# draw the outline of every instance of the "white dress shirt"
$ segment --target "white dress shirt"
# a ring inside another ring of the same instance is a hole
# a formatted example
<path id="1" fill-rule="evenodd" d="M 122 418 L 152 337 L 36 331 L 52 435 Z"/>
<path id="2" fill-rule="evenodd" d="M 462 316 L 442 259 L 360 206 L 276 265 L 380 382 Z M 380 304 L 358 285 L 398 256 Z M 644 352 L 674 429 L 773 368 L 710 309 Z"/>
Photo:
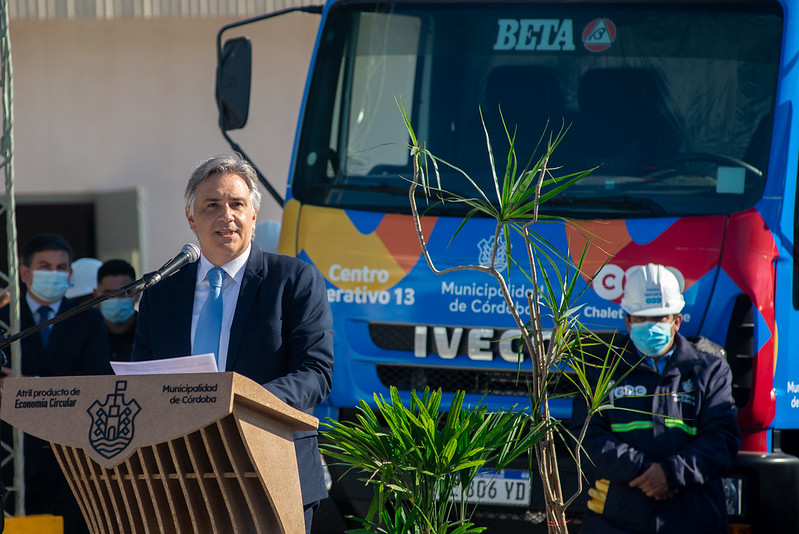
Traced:
<path id="1" fill-rule="evenodd" d="M 30 289 L 26 294 L 26 300 L 34 318 L 34 322 L 37 322 L 37 312 L 39 308 L 43 306 L 43 305 L 34 300 L 30 294 Z M 58 314 L 59 308 L 60 310 L 61 299 L 60 299 L 52 303 L 47 304 L 53 311 L 53 317 Z M 210 285 L 206 282 L 208 289 L 205 294 L 210 290 Z"/>
<path id="2" fill-rule="evenodd" d="M 218 371 L 225 371 L 227 359 L 227 355 L 230 338 L 230 332 L 240 289 L 251 248 L 250 244 L 245 252 L 230 262 L 221 266 L 227 275 L 223 280 L 221 293 L 223 301 L 223 311 L 218 358 Z M 201 253 L 200 262 L 198 267 L 193 306 L 191 333 L 192 352 L 194 355 L 194 339 L 198 320 L 203 306 L 210 292 L 210 285 L 206 274 L 215 266 Z"/>

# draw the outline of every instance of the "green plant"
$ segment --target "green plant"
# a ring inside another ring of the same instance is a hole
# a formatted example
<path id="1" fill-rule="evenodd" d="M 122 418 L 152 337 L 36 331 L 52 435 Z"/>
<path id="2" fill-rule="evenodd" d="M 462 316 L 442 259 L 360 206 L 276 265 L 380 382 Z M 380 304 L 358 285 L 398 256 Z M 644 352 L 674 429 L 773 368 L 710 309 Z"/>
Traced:
<path id="1" fill-rule="evenodd" d="M 575 437 L 554 423 L 549 411 L 549 387 L 556 381 L 569 380 L 589 407 L 589 414 L 603 409 L 611 386 L 610 373 L 618 363 L 614 350 L 586 329 L 580 322 L 580 279 L 590 279 L 590 274 L 582 271 L 590 240 L 587 240 L 581 256 L 574 261 L 547 242 L 536 230 L 536 225 L 548 222 L 577 225 L 577 221 L 545 216 L 539 213 L 539 207 L 589 174 L 593 169 L 559 177 L 553 176 L 549 164 L 552 154 L 567 134 L 568 127 L 542 136 L 536 149 L 541 157 L 520 169 L 515 150 L 515 131 L 510 133 L 500 112 L 509 147 L 503 175 L 499 177 L 488 131 L 483 124 L 493 180 L 493 191 L 483 191 L 463 170 L 437 157 L 417 140 L 409 115 L 399 101 L 411 143 L 410 148 L 414 169 L 409 189 L 409 199 L 419 242 L 425 259 L 433 272 L 443 275 L 455 271 L 467 270 L 483 272 L 495 279 L 532 362 L 532 378 L 529 388 L 530 412 L 534 426 L 545 429 L 541 439 L 532 443 L 544 492 L 547 520 L 550 532 L 565 534 L 567 530 L 565 510 L 581 492 L 581 477 L 575 494 L 567 497 L 563 495 L 555 445 L 558 438 L 574 446 L 573 457 L 580 472 L 580 443 L 585 435 L 587 421 Z M 443 269 L 436 267 L 425 243 L 417 201 L 419 188 L 424 198 L 443 202 L 457 202 L 470 208 L 457 228 L 455 235 L 476 215 L 496 221 L 489 265 L 460 265 Z M 515 272 L 529 280 L 532 290 L 526 295 L 530 313 L 524 317 L 508 291 L 511 268 L 505 274 L 495 266 L 498 253 L 505 255 L 506 265 L 516 267 Z M 439 170 L 444 165 L 454 169 L 473 187 L 474 195 L 469 197 L 448 192 L 442 186 Z M 524 244 L 521 262 L 511 247 L 511 233 L 521 235 Z M 601 379 L 598 383 L 589 381 L 589 371 L 598 366 Z M 589 344 L 594 353 L 600 352 L 605 357 L 585 357 Z M 545 340 L 544 319 L 550 323 Z M 522 362 L 521 348 L 518 363 Z"/>
<path id="2" fill-rule="evenodd" d="M 324 423 L 326 442 L 321 446 L 325 454 L 364 474 L 364 483 L 372 486 L 374 495 L 367 518 L 359 519 L 365 527 L 351 532 L 378 532 L 390 534 L 464 534 L 482 532 L 485 528 L 472 525 L 463 495 L 458 499 L 449 498 L 458 484 L 467 487 L 482 466 L 490 465 L 501 468 L 525 452 L 549 430 L 554 421 L 532 423 L 529 414 L 511 409 L 503 412 L 490 412 L 482 405 L 471 407 L 463 405 L 464 392 L 456 393 L 446 412 L 442 412 L 442 392 L 426 389 L 421 397 L 412 391 L 408 406 L 404 405 L 396 389 L 391 387 L 389 401 L 378 395 L 374 397 L 377 413 L 365 402 L 361 402 L 355 422 L 341 422 L 329 419 Z"/>
<path id="3" fill-rule="evenodd" d="M 467 488 L 481 466 L 500 468 L 532 449 L 543 486 L 548 528 L 553 533 L 567 534 L 565 511 L 582 490 L 582 478 L 578 476 L 576 493 L 566 498 L 562 493 L 555 445 L 558 438 L 573 446 L 573 458 L 580 472 L 580 445 L 587 427 L 587 422 L 574 437 L 549 414 L 549 388 L 561 380 L 569 380 L 589 408 L 589 414 L 606 408 L 612 373 L 618 363 L 614 350 L 581 325 L 578 280 L 590 278 L 582 271 L 588 245 L 575 263 L 536 233 L 535 224 L 557 220 L 539 213 L 539 206 L 584 178 L 591 170 L 557 178 L 552 176 L 548 159 L 566 135 L 566 128 L 541 139 L 542 154 L 538 160 L 520 169 L 515 154 L 515 136 L 505 128 L 509 149 L 502 177 L 493 173 L 493 192 L 483 192 L 464 171 L 432 154 L 418 142 L 408 114 L 399 102 L 411 141 L 410 151 L 415 169 L 408 189 L 412 214 L 423 256 L 433 272 L 443 275 L 454 271 L 474 270 L 494 277 L 522 340 L 517 367 L 521 370 L 523 349 L 532 358 L 532 379 L 529 384 L 529 408 L 524 412 L 513 409 L 489 413 L 485 407 L 463 408 L 464 392 L 457 392 L 449 406 L 442 406 L 441 392 L 425 391 L 421 398 L 412 392 L 409 407 L 404 407 L 395 387 L 390 389 L 390 402 L 375 394 L 376 413 L 363 401 L 355 422 L 328 421 L 323 453 L 364 474 L 364 482 L 372 486 L 373 498 L 367 518 L 358 518 L 364 528 L 352 532 L 378 532 L 388 534 L 469 534 L 485 530 L 471 522 L 466 502 L 448 498 L 458 483 Z M 425 243 L 417 201 L 417 190 L 430 202 L 457 202 L 469 208 L 455 235 L 476 215 L 496 220 L 489 265 L 461 265 L 437 270 Z M 529 313 L 524 317 L 509 293 L 509 276 L 496 267 L 497 254 L 502 254 L 517 276 L 527 277 L 533 289 L 527 296 Z M 442 187 L 439 169 L 443 164 L 456 170 L 475 190 L 473 197 L 452 194 Z M 518 262 L 511 247 L 511 232 L 523 236 L 523 260 Z M 493 149 L 484 123 L 487 148 L 492 170 L 496 168 Z M 600 375 L 600 380 L 591 384 L 589 374 Z M 578 224 L 570 220 L 556 219 L 564 224 Z M 551 324 L 545 333 L 543 317 Z M 589 352 L 605 356 L 586 357 Z"/>

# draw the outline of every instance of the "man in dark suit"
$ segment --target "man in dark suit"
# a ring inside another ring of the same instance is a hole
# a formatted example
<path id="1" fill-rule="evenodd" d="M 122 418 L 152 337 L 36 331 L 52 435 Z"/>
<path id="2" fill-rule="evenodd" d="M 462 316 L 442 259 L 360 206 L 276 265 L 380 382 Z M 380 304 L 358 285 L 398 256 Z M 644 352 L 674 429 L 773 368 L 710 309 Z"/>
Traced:
<path id="1" fill-rule="evenodd" d="M 197 235 L 202 253 L 200 261 L 187 265 L 171 277 L 145 291 L 141 301 L 132 360 L 156 359 L 215 352 L 220 370 L 235 371 L 258 382 L 283 401 L 295 408 L 309 412 L 330 393 L 333 365 L 333 343 L 332 318 L 322 277 L 315 267 L 296 259 L 261 251 L 252 241 L 260 200 L 256 176 L 252 167 L 238 157 L 224 156 L 205 160 L 193 173 L 185 190 L 186 216 L 190 227 Z M 316 432 L 296 432 L 294 437 L 305 515 L 306 530 L 310 532 L 311 520 L 320 500 L 327 496 Z M 222 304 L 216 320 L 206 323 L 210 310 L 220 300 Z M 218 330 L 209 346 L 206 336 L 214 327 L 206 324 L 215 324 Z"/>
<path id="2" fill-rule="evenodd" d="M 21 375 L 26 376 L 54 376 L 104 374 L 109 373 L 107 335 L 99 310 L 89 309 L 21 340 Z M 71 272 L 72 248 L 60 235 L 47 233 L 35 236 L 23 248 L 19 276 L 26 290 L 21 302 L 21 328 L 24 330 L 77 307 L 76 303 L 64 297 Z M 63 516 L 66 534 L 88 532 L 76 502 L 48 444 L 27 434 L 24 441 L 25 463 L 25 492 L 26 514 L 46 513 Z M 9 325 L 9 305 L 0 308 L 0 319 Z M 10 427 L 4 424 L 2 430 L 4 442 L 10 443 Z M 10 463 L 4 470 L 4 483 L 11 483 Z M 3 367 L 2 376 L 10 376 L 12 369 Z"/>

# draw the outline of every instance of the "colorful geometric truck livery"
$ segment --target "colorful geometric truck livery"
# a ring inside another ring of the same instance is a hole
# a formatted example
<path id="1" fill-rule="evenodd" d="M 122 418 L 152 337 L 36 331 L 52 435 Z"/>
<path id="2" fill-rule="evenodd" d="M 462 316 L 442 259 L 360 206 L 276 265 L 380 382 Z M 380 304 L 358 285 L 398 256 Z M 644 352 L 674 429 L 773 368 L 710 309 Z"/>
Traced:
<path id="1" fill-rule="evenodd" d="M 358 403 L 395 386 L 405 395 L 425 387 L 467 391 L 467 401 L 499 408 L 526 403 L 526 388 L 516 380 L 518 334 L 492 277 L 476 271 L 434 275 L 422 255 L 408 205 L 408 181 L 412 173 L 408 134 L 396 103 L 403 102 L 419 141 L 439 158 L 460 168 L 484 191 L 494 191 L 485 132 L 491 143 L 496 173 L 503 174 L 511 134 L 520 168 L 535 160 L 550 131 L 569 128 L 549 163 L 554 177 L 592 168 L 591 174 L 541 207 L 541 215 L 572 220 L 537 223 L 535 230 L 556 249 L 575 262 L 589 244 L 582 278 L 581 321 L 599 334 L 625 331 L 620 302 L 625 270 L 651 261 L 670 267 L 682 282 L 686 301 L 681 334 L 708 338 L 726 349 L 743 436 L 742 451 L 727 483 L 730 520 L 758 532 L 799 532 L 799 248 L 795 247 L 799 120 L 793 112 L 799 93 L 799 4 L 794 0 L 712 0 L 705 2 L 481 2 L 328 0 L 321 11 L 321 21 L 300 115 L 283 216 L 279 250 L 315 264 L 325 277 L 336 333 L 333 391 L 317 417 L 351 418 Z M 417 195 L 423 213 L 422 232 L 437 269 L 487 262 L 495 227 L 493 221 L 474 217 L 458 231 L 466 210 L 455 202 L 441 205 Z M 541 502 L 534 483 L 514 501 L 481 500 L 475 519 L 536 513 Z M 530 283 L 513 265 L 499 265 L 509 277 L 510 294 L 523 312 Z M 345 480 L 333 483 L 333 499 L 356 510 L 369 497 Z M 460 171 L 440 164 L 443 188 L 467 197 L 476 193 Z M 571 415 L 571 398 L 552 398 L 550 412 L 566 421 Z M 497 475 L 515 484 L 530 479 L 525 468 Z M 522 250 L 519 236 L 511 235 L 511 249 Z"/>

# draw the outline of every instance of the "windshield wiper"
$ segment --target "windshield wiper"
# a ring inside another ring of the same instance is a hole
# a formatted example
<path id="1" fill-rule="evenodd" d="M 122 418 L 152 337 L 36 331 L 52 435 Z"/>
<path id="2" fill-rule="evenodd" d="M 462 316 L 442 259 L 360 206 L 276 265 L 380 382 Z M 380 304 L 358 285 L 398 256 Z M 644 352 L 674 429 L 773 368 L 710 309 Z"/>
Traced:
<path id="1" fill-rule="evenodd" d="M 571 211 L 576 210 L 585 211 L 592 214 L 596 212 L 619 212 L 623 211 L 639 213 L 643 212 L 650 215 L 659 216 L 665 216 L 666 212 L 661 205 L 648 198 L 634 197 L 626 195 L 602 197 L 579 197 L 563 195 L 558 195 L 540 206 L 543 211 L 549 208 L 561 209 L 566 208 Z"/>
<path id="2" fill-rule="evenodd" d="M 362 191 L 389 194 L 394 195 L 401 194 L 407 196 L 409 187 L 398 187 L 385 182 L 379 182 L 375 184 L 366 185 L 346 184 L 328 183 L 314 182 L 311 187 L 329 190 L 343 190 Z"/>

